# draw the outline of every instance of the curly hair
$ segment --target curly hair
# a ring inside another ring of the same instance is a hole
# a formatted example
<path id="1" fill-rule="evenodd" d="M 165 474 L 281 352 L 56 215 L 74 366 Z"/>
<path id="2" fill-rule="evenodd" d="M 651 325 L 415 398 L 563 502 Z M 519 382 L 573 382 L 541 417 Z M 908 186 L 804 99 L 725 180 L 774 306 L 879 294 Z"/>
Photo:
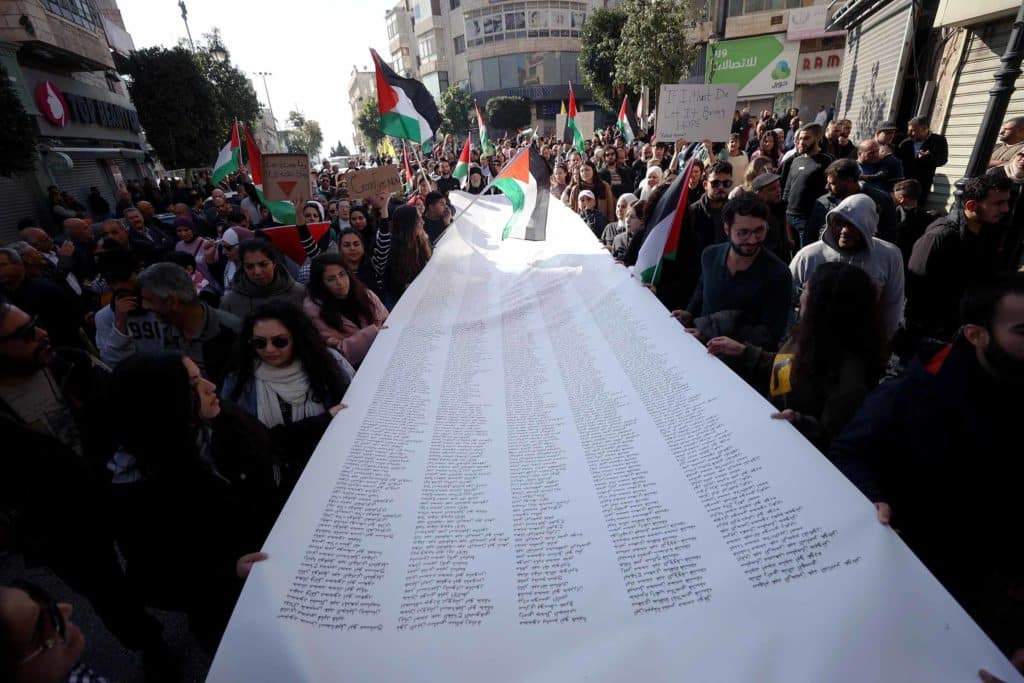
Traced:
<path id="1" fill-rule="evenodd" d="M 798 350 L 793 365 L 794 376 L 803 381 L 836 375 L 845 356 L 851 355 L 861 360 L 877 380 L 885 365 L 885 337 L 882 324 L 877 288 L 867 273 L 859 267 L 838 262 L 820 264 L 815 270 L 807 286 L 809 290 L 806 304 L 793 334 Z"/>
<path id="2" fill-rule="evenodd" d="M 395 294 L 401 294 L 412 280 L 418 275 L 432 255 L 432 249 L 428 238 L 423 228 L 422 220 L 414 206 L 404 205 L 395 209 L 391 223 L 392 234 L 386 285 Z"/>
<path id="3" fill-rule="evenodd" d="M 337 362 L 309 317 L 292 303 L 278 300 L 265 303 L 252 312 L 244 319 L 229 366 L 228 372 L 236 377 L 236 382 L 228 397 L 236 402 L 245 388 L 253 379 L 258 357 L 252 343 L 254 325 L 258 322 L 266 320 L 277 320 L 291 333 L 294 352 L 294 359 L 301 363 L 309 379 L 311 393 L 314 400 L 323 403 L 340 400 L 348 386 L 348 380 L 342 373 Z"/>
<path id="4" fill-rule="evenodd" d="M 312 261 L 309 282 L 307 287 L 310 299 L 320 307 L 320 316 L 326 324 L 336 329 L 341 329 L 343 317 L 361 327 L 384 322 L 376 319 L 374 308 L 366 288 L 356 275 L 350 273 L 342 257 L 335 253 L 326 253 L 317 257 Z M 330 292 L 324 282 L 324 274 L 328 266 L 338 266 L 349 280 L 349 290 L 346 298 L 339 298 Z"/>

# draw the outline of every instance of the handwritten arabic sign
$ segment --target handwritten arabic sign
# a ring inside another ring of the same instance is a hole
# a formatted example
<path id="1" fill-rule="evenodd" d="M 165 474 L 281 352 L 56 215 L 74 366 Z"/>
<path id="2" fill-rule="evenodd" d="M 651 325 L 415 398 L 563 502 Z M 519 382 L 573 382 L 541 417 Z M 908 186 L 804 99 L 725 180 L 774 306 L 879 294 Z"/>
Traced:
<path id="1" fill-rule="evenodd" d="M 400 192 L 402 188 L 402 183 L 399 177 L 398 167 L 394 165 L 386 165 L 348 173 L 345 176 L 350 196 L 356 198 L 363 198 L 380 194 L 386 195 L 395 192 Z"/>
<path id="2" fill-rule="evenodd" d="M 266 154 L 262 156 L 263 162 L 263 186 L 264 198 L 268 201 L 280 201 L 284 200 L 296 202 L 304 196 L 309 196 L 310 168 L 308 156 L 303 154 Z"/>
<path id="3" fill-rule="evenodd" d="M 738 85 L 695 85 L 673 84 L 661 86 L 658 100 L 656 130 L 657 139 L 668 142 L 683 138 L 691 142 L 707 139 L 716 142 L 723 142 L 728 139 L 737 97 Z"/>

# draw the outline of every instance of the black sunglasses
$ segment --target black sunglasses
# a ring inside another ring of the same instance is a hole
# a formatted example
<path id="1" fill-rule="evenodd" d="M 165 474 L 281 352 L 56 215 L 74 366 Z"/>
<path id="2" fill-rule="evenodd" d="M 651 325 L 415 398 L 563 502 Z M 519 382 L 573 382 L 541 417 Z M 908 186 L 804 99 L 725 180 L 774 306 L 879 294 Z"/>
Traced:
<path id="1" fill-rule="evenodd" d="M 733 181 L 729 179 L 724 180 L 712 180 L 708 181 L 712 188 L 716 188 L 723 187 L 727 189 L 733 185 Z"/>
<path id="2" fill-rule="evenodd" d="M 34 315 L 26 324 L 16 329 L 7 335 L 0 337 L 0 342 L 15 341 L 29 341 L 34 338 L 38 324 L 38 315 Z"/>
<path id="3" fill-rule="evenodd" d="M 26 664 L 44 652 L 55 647 L 59 643 L 67 643 L 67 624 L 64 615 L 55 599 L 44 589 L 33 583 L 21 580 L 12 582 L 12 587 L 22 590 L 35 602 L 40 606 L 42 612 L 47 614 L 56 632 L 56 637 L 46 638 L 40 647 L 27 655 L 19 662 L 19 666 Z"/>
<path id="4" fill-rule="evenodd" d="M 268 342 L 278 349 L 285 349 L 291 342 L 290 337 L 285 335 L 278 335 L 269 339 L 262 337 L 253 337 L 250 341 L 251 344 L 255 349 L 262 350 L 268 347 Z"/>

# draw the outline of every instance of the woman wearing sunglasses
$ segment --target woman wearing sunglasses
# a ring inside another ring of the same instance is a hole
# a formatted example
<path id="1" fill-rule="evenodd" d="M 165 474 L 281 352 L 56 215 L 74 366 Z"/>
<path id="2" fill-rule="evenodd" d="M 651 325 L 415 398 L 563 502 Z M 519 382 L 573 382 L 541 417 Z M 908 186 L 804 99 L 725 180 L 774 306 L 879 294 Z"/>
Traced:
<path id="1" fill-rule="evenodd" d="M 72 605 L 65 603 L 58 603 L 42 588 L 27 582 L 16 582 L 9 586 L 0 586 L 0 681 L 43 683 L 71 680 L 102 682 L 106 680 L 79 663 L 86 641 L 79 627 L 71 621 Z"/>
<path id="2" fill-rule="evenodd" d="M 121 362 L 113 372 L 110 395 L 118 398 L 117 416 L 109 424 L 123 451 L 133 456 L 138 475 L 109 487 L 111 515 L 118 543 L 126 561 L 128 577 L 141 588 L 147 605 L 186 613 L 198 642 L 210 653 L 216 648 L 241 586 L 234 572 L 237 559 L 261 546 L 288 492 L 280 487 L 281 473 L 266 428 L 238 407 L 218 399 L 215 385 L 203 377 L 197 364 L 175 352 L 139 353 Z"/>
<path id="3" fill-rule="evenodd" d="M 271 302 L 261 307 L 244 320 L 221 396 L 234 402 L 272 431 L 271 437 L 286 466 L 286 481 L 298 476 L 333 416 L 344 407 L 341 401 L 354 370 L 338 351 L 329 349 L 309 318 L 302 310 L 286 302 Z"/>
<path id="4" fill-rule="evenodd" d="M 337 350 L 355 367 L 359 366 L 387 317 L 388 312 L 378 297 L 351 274 L 343 257 L 336 254 L 324 254 L 313 260 L 308 296 L 304 303 L 304 309 L 329 347 Z"/>

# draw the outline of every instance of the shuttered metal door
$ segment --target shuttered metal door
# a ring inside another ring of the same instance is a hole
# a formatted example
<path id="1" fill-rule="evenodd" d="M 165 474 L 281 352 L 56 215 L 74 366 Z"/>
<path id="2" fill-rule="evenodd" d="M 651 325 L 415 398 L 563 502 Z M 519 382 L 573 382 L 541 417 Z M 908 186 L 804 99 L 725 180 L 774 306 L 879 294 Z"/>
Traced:
<path id="1" fill-rule="evenodd" d="M 95 186 L 112 207 L 117 203 L 112 188 L 113 182 L 112 177 L 107 169 L 105 160 L 78 158 L 72 155 L 74 166 L 70 171 L 62 170 L 51 170 L 55 184 L 63 191 L 67 191 L 76 199 L 87 207 L 87 200 L 91 187 Z"/>
<path id="2" fill-rule="evenodd" d="M 945 124 L 940 128 L 949 145 L 949 163 L 938 169 L 929 203 L 930 208 L 948 210 L 953 204 L 953 184 L 963 176 L 980 129 L 981 122 L 989 99 L 989 91 L 994 85 L 993 75 L 1001 67 L 1000 59 L 1007 45 L 1012 25 L 1007 19 L 970 28 L 962 63 L 957 81 L 951 93 Z M 1018 77 L 1017 88 L 1011 97 L 1005 119 L 1024 115 L 1024 82 Z M 938 121 L 932 124 L 938 130 Z"/>
<path id="3" fill-rule="evenodd" d="M 0 221 L 0 244 L 5 244 L 17 239 L 17 225 L 20 220 L 27 217 L 35 218 L 42 225 L 46 225 L 45 218 L 41 213 L 43 209 L 33 181 L 25 176 L 14 176 L 9 178 L 0 176 Z"/>
<path id="4" fill-rule="evenodd" d="M 138 164 L 136 161 L 129 159 L 120 159 L 116 161 L 116 165 L 120 171 L 124 180 L 126 183 L 132 180 L 138 180 L 141 182 L 142 178 L 138 169 Z"/>
<path id="5" fill-rule="evenodd" d="M 837 117 L 850 119 L 853 125 L 852 139 L 861 140 L 873 136 L 875 127 L 880 123 L 891 118 L 898 107 L 904 69 L 909 52 L 909 45 L 913 23 L 913 3 L 908 0 L 899 0 L 849 31 L 837 98 Z"/>

